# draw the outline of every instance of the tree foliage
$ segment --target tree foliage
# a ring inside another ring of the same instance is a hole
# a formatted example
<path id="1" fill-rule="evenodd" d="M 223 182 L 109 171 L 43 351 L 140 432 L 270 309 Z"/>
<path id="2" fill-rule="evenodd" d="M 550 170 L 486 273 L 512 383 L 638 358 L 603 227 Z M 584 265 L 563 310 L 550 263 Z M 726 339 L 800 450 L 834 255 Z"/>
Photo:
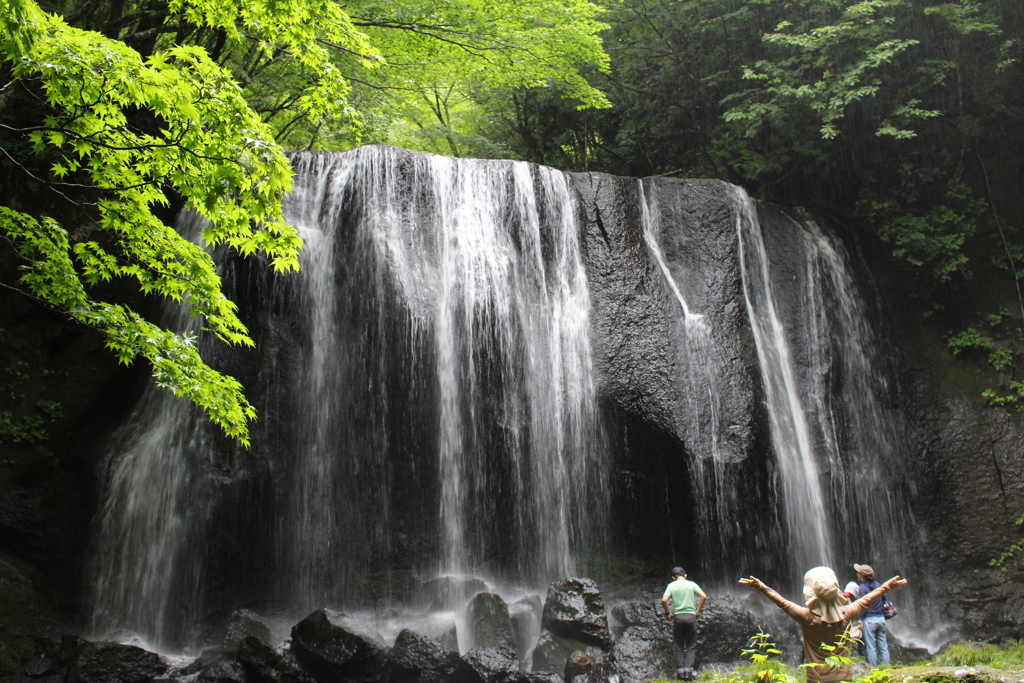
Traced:
<path id="1" fill-rule="evenodd" d="M 611 59 L 609 72 L 590 74 L 614 104 L 611 110 L 576 112 L 557 99 L 533 92 L 511 92 L 489 132 L 514 155 L 578 170 L 603 170 L 626 175 L 666 175 L 719 178 L 742 185 L 756 197 L 806 208 L 887 242 L 895 265 L 906 274 L 911 307 L 954 329 L 966 329 L 1008 302 L 992 292 L 1010 287 L 1016 324 L 1005 324 L 993 338 L 1014 348 L 1013 356 L 1024 349 L 1018 329 L 1024 316 L 1024 238 L 1024 169 L 1019 162 L 1024 139 L 1024 5 L 1012 0 L 624 0 L 606 3 L 609 29 L 603 37 Z M 1012 365 L 1000 362 L 1001 383 L 1014 380 Z"/>
<path id="2" fill-rule="evenodd" d="M 18 263 L 17 281 L 5 283 L 99 331 L 121 361 L 146 358 L 158 383 L 198 404 L 229 435 L 247 443 L 247 425 L 256 415 L 237 381 L 210 368 L 199 355 L 195 335 L 161 328 L 121 300 L 97 295 L 107 283 L 132 282 L 138 292 L 187 303 L 209 333 L 227 344 L 253 345 L 233 303 L 224 295 L 211 252 L 216 247 L 263 258 L 279 273 L 296 270 L 301 244 L 296 230 L 283 221 L 280 202 L 291 186 L 291 169 L 281 145 L 341 147 L 359 142 L 366 130 L 386 136 L 400 118 L 394 114 L 435 94 L 485 88 L 526 88 L 554 81 L 583 106 L 604 106 L 604 96 L 578 74 L 579 64 L 605 65 L 594 4 L 581 0 L 507 2 L 472 0 L 337 3 L 332 0 L 71 0 L 41 7 L 33 0 L 0 0 L 0 161 L 10 182 L 0 202 L 0 232 Z M 180 205 L 187 205 L 207 219 L 200 246 L 179 235 L 168 222 Z"/>

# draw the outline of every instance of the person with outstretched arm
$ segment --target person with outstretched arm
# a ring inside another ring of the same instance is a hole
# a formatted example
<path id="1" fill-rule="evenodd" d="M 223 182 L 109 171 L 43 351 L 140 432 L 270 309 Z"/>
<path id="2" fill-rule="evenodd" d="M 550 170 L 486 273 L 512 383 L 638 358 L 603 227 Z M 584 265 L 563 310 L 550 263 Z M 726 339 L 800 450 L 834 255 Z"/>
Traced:
<path id="1" fill-rule="evenodd" d="M 663 595 L 662 602 L 667 617 L 673 628 L 673 637 L 675 646 L 676 674 L 681 680 L 690 681 L 695 679 L 693 668 L 695 656 L 697 634 L 696 623 L 707 596 L 695 582 L 688 580 L 685 570 L 681 567 L 672 568 L 673 581 L 669 583 Z"/>
<path id="2" fill-rule="evenodd" d="M 886 665 L 890 664 L 890 656 L 887 640 L 887 628 L 883 601 L 879 600 L 869 607 L 864 616 L 864 633 L 865 655 L 869 665 L 873 667 L 879 664 Z M 869 593 L 880 585 L 875 579 L 873 568 L 868 565 L 854 564 L 859 584 L 857 595 L 861 596 Z"/>
<path id="3" fill-rule="evenodd" d="M 852 680 L 852 668 L 849 664 L 833 666 L 825 662 L 827 657 L 834 656 L 849 657 L 849 638 L 847 634 L 851 623 L 861 617 L 874 602 L 887 592 L 895 588 L 905 586 L 908 582 L 897 575 L 854 602 L 847 602 L 841 591 L 835 573 L 829 567 L 818 567 L 808 571 L 803 579 L 805 607 L 789 601 L 755 577 L 739 579 L 740 584 L 752 586 L 762 592 L 800 625 L 804 642 L 804 662 L 811 665 L 806 668 L 806 679 L 812 683 L 829 683 Z"/>

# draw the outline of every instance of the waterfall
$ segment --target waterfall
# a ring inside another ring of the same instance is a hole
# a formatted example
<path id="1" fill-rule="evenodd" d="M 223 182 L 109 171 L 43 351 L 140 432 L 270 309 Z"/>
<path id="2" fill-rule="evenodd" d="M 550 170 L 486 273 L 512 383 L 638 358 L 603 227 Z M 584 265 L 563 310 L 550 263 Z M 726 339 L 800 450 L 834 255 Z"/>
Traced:
<path id="1" fill-rule="evenodd" d="M 905 485 L 902 415 L 894 407 L 881 344 L 871 328 L 866 307 L 853 278 L 843 246 L 810 218 L 795 219 L 780 212 L 770 220 L 775 237 L 788 253 L 786 276 L 773 275 L 757 206 L 738 188 L 736 218 L 746 297 L 759 357 L 796 569 L 837 562 L 840 575 L 850 575 L 853 562 L 870 563 L 886 578 L 897 573 L 912 573 L 917 569 L 908 549 L 914 526 Z M 788 288 L 791 310 L 784 323 L 777 304 L 779 287 Z"/>
<path id="2" fill-rule="evenodd" d="M 690 452 L 689 467 L 698 534 L 704 553 L 717 559 L 721 572 L 735 571 L 738 558 L 730 557 L 742 546 L 741 501 L 737 494 L 735 457 L 721 447 L 729 432 L 729 424 L 724 418 L 722 394 L 726 386 L 726 363 L 715 341 L 709 317 L 691 310 L 680 284 L 669 265 L 659 242 L 662 230 L 670 227 L 663 219 L 659 201 L 659 188 L 654 178 L 637 180 L 643 239 L 651 258 L 682 314 L 677 335 L 678 390 L 685 408 L 680 417 L 687 446 Z"/>
<path id="3" fill-rule="evenodd" d="M 882 346 L 869 325 L 867 310 L 846 264 L 848 260 L 842 245 L 808 217 L 797 221 L 807 257 L 802 282 L 808 304 L 806 342 L 811 367 L 820 369 L 807 378 L 809 409 L 819 427 L 824 461 L 825 492 L 835 520 L 834 533 L 839 547 L 857 549 L 889 575 L 915 569 L 905 541 L 913 532 L 913 519 L 907 503 L 903 454 L 907 448 L 900 435 L 906 432 L 899 412 L 894 408 L 885 360 L 878 356 Z"/>
<path id="4" fill-rule="evenodd" d="M 644 186 L 645 180 L 638 180 L 639 189 L 643 238 L 660 270 L 666 283 L 670 288 L 681 308 L 684 322 L 688 330 L 692 327 L 697 335 L 706 339 L 708 335 L 708 329 L 703 315 L 691 312 L 687 303 L 667 264 L 663 255 L 655 232 L 660 226 L 660 213 L 656 195 L 652 192 L 645 192 Z"/>
<path id="5" fill-rule="evenodd" d="M 211 535 L 231 509 L 264 504 L 269 519 L 249 520 L 246 533 L 266 540 L 253 562 L 267 591 L 260 604 L 299 615 L 326 604 L 340 606 L 368 599 L 367 578 L 385 568 L 385 592 L 409 569 L 425 575 L 471 573 L 535 588 L 574 571 L 575 554 L 601 545 L 608 507 L 605 435 L 598 420 L 589 321 L 589 294 L 583 262 L 577 201 L 563 173 L 519 162 L 457 160 L 381 148 L 364 148 L 344 154 L 296 154 L 294 191 L 285 202 L 285 217 L 303 236 L 302 271 L 296 276 L 249 275 L 241 291 L 261 356 L 255 370 L 242 362 L 250 398 L 261 411 L 250 455 L 231 455 L 197 410 L 152 387 L 123 433 L 110 441 L 102 518 L 94 555 L 93 610 L 96 633 L 124 628 L 163 648 L 180 648 L 210 611 L 206 589 L 229 580 Z M 217 486 L 232 481 L 237 500 L 226 505 Z M 268 487 L 238 485 L 244 477 L 265 477 L 274 482 Z"/>
<path id="6" fill-rule="evenodd" d="M 796 568 L 833 564 L 832 538 L 818 464 L 807 416 L 801 400 L 802 391 L 790 351 L 790 344 L 777 312 L 767 253 L 756 208 L 748 195 L 738 186 L 735 190 L 737 237 L 744 293 L 760 365 L 770 423 L 781 483 L 792 556 Z"/>
<path id="7" fill-rule="evenodd" d="M 321 606 L 407 615 L 422 581 L 440 575 L 475 576 L 522 596 L 576 570 L 579 556 L 602 550 L 625 529 L 647 524 L 664 551 L 657 529 L 677 522 L 686 557 L 721 576 L 755 566 L 796 573 L 817 564 L 867 562 L 886 574 L 913 569 L 907 542 L 915 524 L 905 502 L 903 428 L 874 333 L 841 244 L 811 220 L 753 203 L 741 189 L 712 181 L 628 180 L 604 194 L 604 217 L 583 198 L 602 182 L 520 162 L 454 159 L 368 146 L 342 154 L 296 153 L 294 190 L 285 201 L 285 216 L 305 240 L 300 274 L 278 276 L 254 259 L 221 258 L 224 283 L 257 343 L 256 351 L 226 350 L 199 339 L 213 366 L 239 377 L 260 414 L 247 452 L 220 435 L 199 410 L 153 386 L 146 391 L 128 423 L 109 439 L 90 574 L 94 634 L 128 631 L 167 651 L 198 644 L 200 630 L 240 606 L 299 618 Z M 612 519 L 612 476 L 617 490 L 659 519 Z M 164 322 L 180 330 L 198 330 L 186 307 L 170 306 Z M 183 234 L 199 234 L 199 220 L 186 211 L 179 226 Z M 614 455 L 634 469 L 613 471 Z"/>
<path id="8" fill-rule="evenodd" d="M 95 542 L 94 563 L 100 564 L 92 590 L 94 629 L 103 630 L 118 628 L 143 635 L 158 646 L 180 636 L 179 625 L 195 621 L 201 563 L 188 553 L 198 528 L 192 521 L 204 519 L 209 496 L 196 495 L 202 485 L 203 462 L 211 452 L 207 420 L 198 408 L 151 383 L 125 425 L 111 437 L 110 453 L 117 455 L 106 462 L 98 538 Z M 164 316 L 165 325 L 182 333 L 196 333 L 199 325 L 186 304 L 170 308 Z M 183 235 L 197 240 L 203 224 L 195 214 L 188 214 L 178 227 Z"/>

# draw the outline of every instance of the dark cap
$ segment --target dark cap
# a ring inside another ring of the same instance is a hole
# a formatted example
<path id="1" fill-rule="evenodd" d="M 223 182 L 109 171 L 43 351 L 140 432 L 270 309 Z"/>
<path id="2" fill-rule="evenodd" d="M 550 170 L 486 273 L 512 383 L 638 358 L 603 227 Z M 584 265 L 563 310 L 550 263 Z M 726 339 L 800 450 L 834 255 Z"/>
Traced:
<path id="1" fill-rule="evenodd" d="M 676 566 L 671 570 L 671 574 L 672 578 L 684 576 L 687 574 L 682 566 Z"/>
<path id="2" fill-rule="evenodd" d="M 855 571 L 869 580 L 874 579 L 874 571 L 871 566 L 867 565 L 854 564 L 853 567 Z"/>

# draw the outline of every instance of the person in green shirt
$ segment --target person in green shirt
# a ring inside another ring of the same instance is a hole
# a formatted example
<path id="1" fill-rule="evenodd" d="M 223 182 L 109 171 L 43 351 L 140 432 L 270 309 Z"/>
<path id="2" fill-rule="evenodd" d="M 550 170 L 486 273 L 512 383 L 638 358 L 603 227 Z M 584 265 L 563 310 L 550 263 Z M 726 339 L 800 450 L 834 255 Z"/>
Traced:
<path id="1" fill-rule="evenodd" d="M 695 679 L 693 668 L 697 636 L 696 623 L 707 596 L 695 582 L 688 580 L 685 570 L 681 567 L 674 567 L 672 571 L 673 581 L 667 585 L 662 601 L 667 617 L 672 625 L 677 669 L 676 674 L 681 680 L 688 681 Z"/>

